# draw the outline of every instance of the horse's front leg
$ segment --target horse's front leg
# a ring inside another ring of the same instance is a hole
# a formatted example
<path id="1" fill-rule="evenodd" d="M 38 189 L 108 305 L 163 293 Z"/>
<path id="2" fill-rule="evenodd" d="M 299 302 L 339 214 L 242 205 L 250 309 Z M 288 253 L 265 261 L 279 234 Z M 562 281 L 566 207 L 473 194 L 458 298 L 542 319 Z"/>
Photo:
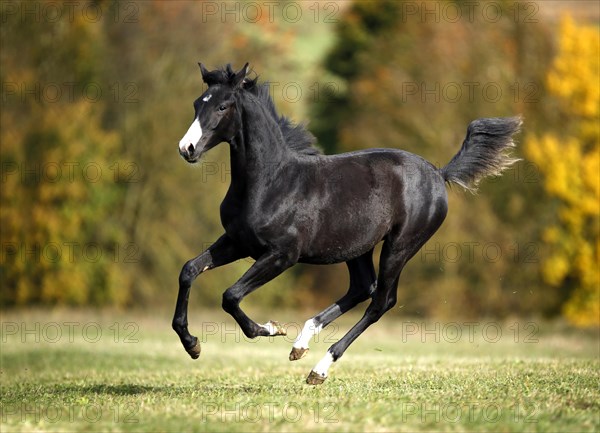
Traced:
<path id="1" fill-rule="evenodd" d="M 247 257 L 240 248 L 235 245 L 227 235 L 223 235 L 217 241 L 201 254 L 184 265 L 179 276 L 179 289 L 175 311 L 172 323 L 172 327 L 178 335 L 184 347 L 190 356 L 194 359 L 198 358 L 200 354 L 200 344 L 198 338 L 190 334 L 188 330 L 188 301 L 192 282 L 202 273 L 206 271 L 232 262 L 241 258 Z"/>
<path id="2" fill-rule="evenodd" d="M 239 305 L 244 297 L 276 277 L 297 262 L 297 255 L 279 252 L 268 252 L 261 256 L 245 274 L 231 287 L 224 292 L 222 307 L 227 312 L 234 318 L 248 338 L 254 338 L 260 336 L 266 336 L 285 335 L 284 329 L 276 322 L 270 321 L 264 325 L 260 325 L 253 321 L 240 309 Z"/>

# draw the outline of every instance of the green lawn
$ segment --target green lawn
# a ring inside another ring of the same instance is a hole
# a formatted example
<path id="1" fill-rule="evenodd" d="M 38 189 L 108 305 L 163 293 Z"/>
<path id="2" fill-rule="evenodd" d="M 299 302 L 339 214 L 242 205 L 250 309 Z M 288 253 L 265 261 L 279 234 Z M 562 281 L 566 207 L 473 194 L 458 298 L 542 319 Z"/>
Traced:
<path id="1" fill-rule="evenodd" d="M 324 330 L 305 359 L 291 363 L 287 358 L 295 334 L 307 315 L 296 312 L 279 312 L 276 317 L 252 312 L 251 316 L 262 322 L 272 319 L 290 323 L 289 336 L 248 341 L 223 312 L 192 313 L 189 328 L 198 337 L 204 329 L 201 359 L 191 361 L 170 328 L 170 314 L 150 311 L 133 313 L 63 311 L 9 312 L 2 313 L 1 380 L 1 431 L 355 431 L 454 431 L 497 432 L 501 431 L 592 432 L 600 430 L 600 380 L 599 341 L 597 332 L 576 331 L 556 324 L 519 322 L 438 323 L 385 318 L 368 330 L 331 369 L 326 383 L 317 387 L 304 384 L 305 377 L 333 341 L 337 341 L 359 316 L 348 317 L 338 325 Z"/>

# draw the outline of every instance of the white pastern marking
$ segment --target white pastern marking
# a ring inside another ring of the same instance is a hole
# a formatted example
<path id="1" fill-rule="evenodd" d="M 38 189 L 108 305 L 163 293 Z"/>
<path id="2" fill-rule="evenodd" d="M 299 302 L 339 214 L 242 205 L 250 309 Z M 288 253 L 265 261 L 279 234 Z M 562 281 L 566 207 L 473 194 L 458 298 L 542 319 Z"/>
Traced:
<path id="1" fill-rule="evenodd" d="M 260 325 L 264 328 L 269 332 L 269 335 L 273 336 L 276 334 L 277 330 L 275 326 L 270 322 L 263 325 Z"/>
<path id="2" fill-rule="evenodd" d="M 212 95 L 213 94 L 208 94 L 210 95 L 205 96 L 203 99 L 204 102 L 208 102 L 211 99 Z"/>
<path id="3" fill-rule="evenodd" d="M 333 363 L 334 362 L 332 354 L 328 351 L 325 356 L 321 359 L 313 369 L 313 371 L 323 377 L 327 377 L 328 370 Z"/>
<path id="4" fill-rule="evenodd" d="M 182 150 L 186 150 L 191 143 L 195 147 L 199 141 L 202 136 L 202 130 L 199 119 L 195 119 L 184 136 L 179 143 L 179 148 Z"/>
<path id="5" fill-rule="evenodd" d="M 308 319 L 305 323 L 303 328 L 293 344 L 293 348 L 299 348 L 308 349 L 309 343 L 312 337 L 318 334 L 324 327 L 321 325 L 316 326 L 314 319 Z"/>

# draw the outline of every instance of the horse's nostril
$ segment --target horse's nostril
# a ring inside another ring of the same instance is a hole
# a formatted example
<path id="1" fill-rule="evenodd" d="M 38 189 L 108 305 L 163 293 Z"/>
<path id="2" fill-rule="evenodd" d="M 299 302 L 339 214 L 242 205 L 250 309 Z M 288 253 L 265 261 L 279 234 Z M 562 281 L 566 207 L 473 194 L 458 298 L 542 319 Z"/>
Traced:
<path id="1" fill-rule="evenodd" d="M 191 143 L 188 147 L 188 151 L 190 154 L 194 152 L 194 145 L 192 144 Z"/>

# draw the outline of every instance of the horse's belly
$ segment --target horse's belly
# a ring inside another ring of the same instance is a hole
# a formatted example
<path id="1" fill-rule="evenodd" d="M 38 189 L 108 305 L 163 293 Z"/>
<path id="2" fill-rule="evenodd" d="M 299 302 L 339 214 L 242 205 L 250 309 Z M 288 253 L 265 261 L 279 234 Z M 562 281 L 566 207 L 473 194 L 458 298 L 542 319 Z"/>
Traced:
<path id="1" fill-rule="evenodd" d="M 304 246 L 299 262 L 321 264 L 340 263 L 358 257 L 374 248 L 374 246 L 382 240 L 389 231 L 390 225 L 388 221 L 382 220 L 378 221 L 372 220 L 367 221 L 363 220 L 351 221 L 340 219 L 336 223 L 323 225 L 312 238 L 310 243 Z"/>

